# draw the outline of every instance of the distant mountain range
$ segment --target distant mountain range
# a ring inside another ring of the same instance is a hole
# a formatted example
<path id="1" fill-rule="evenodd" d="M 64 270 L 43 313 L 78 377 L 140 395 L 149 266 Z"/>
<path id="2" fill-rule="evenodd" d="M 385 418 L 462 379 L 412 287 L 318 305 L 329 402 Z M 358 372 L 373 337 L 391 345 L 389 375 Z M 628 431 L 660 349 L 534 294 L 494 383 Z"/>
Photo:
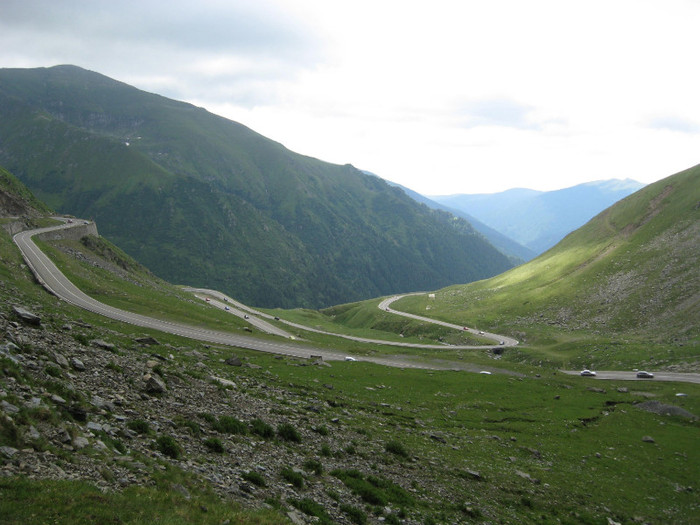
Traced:
<path id="1" fill-rule="evenodd" d="M 416 201 L 423 204 L 432 209 L 445 211 L 466 220 L 494 246 L 501 252 L 509 257 L 515 265 L 531 259 L 537 255 L 534 251 L 520 244 L 487 225 L 468 213 L 439 203 L 432 199 L 394 182 L 386 181 L 391 185 L 401 188 L 406 194 Z M 365 173 L 372 174 L 369 172 L 365 171 Z"/>
<path id="2" fill-rule="evenodd" d="M 38 198 L 57 211 L 97 220 L 101 233 L 160 276 L 172 282 L 220 289 L 254 306 L 321 307 L 399 292 L 430 289 L 487 278 L 514 265 L 466 221 L 417 203 L 400 190 L 349 165 L 338 166 L 295 153 L 240 124 L 212 114 L 201 108 L 148 93 L 95 73 L 71 65 L 33 69 L 0 69 L 0 163 L 22 181 Z"/>
<path id="3" fill-rule="evenodd" d="M 465 194 L 433 196 L 427 198 L 464 217 L 472 217 L 477 220 L 470 220 L 477 230 L 480 222 L 528 249 L 534 255 L 542 253 L 556 244 L 568 234 L 580 227 L 599 213 L 623 198 L 642 188 L 644 184 L 629 179 L 621 180 L 614 179 L 586 183 L 559 190 L 546 192 L 527 189 L 514 189 L 492 194 Z M 507 253 L 513 254 L 513 248 L 506 247 L 481 229 L 491 242 Z M 533 257 L 523 256 L 526 261 Z"/>

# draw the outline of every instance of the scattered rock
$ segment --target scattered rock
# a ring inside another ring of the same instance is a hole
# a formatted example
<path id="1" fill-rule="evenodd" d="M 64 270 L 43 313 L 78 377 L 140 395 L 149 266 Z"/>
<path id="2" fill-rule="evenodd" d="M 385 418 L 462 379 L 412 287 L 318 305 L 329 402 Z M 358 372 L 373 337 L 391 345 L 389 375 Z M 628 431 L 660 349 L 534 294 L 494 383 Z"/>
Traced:
<path id="1" fill-rule="evenodd" d="M 95 346 L 112 351 L 116 349 L 116 346 L 113 344 L 100 339 L 97 339 L 90 342 Z"/>
<path id="2" fill-rule="evenodd" d="M 606 394 L 606 390 L 600 388 L 594 387 L 588 387 L 587 390 L 591 392 Z"/>
<path id="3" fill-rule="evenodd" d="M 40 326 L 41 322 L 41 317 L 29 311 L 22 307 L 14 306 L 12 308 L 13 313 L 23 322 L 26 324 L 34 326 Z"/>
<path id="4" fill-rule="evenodd" d="M 8 458 L 12 458 L 18 451 L 18 449 L 8 446 L 4 446 L 0 447 L 0 454 Z"/>
<path id="5" fill-rule="evenodd" d="M 647 401 L 637 404 L 636 407 L 643 410 L 661 415 L 672 416 L 678 416 L 693 419 L 697 419 L 697 416 L 683 408 L 672 405 L 662 403 L 658 401 L 653 400 L 651 401 Z"/>
<path id="6" fill-rule="evenodd" d="M 69 363 L 67 359 L 64 355 L 59 353 L 55 353 L 54 356 L 54 360 L 57 364 L 63 368 L 67 368 L 69 367 Z"/>
<path id="7" fill-rule="evenodd" d="M 155 338 L 151 336 L 147 336 L 143 337 L 140 337 L 135 339 L 135 343 L 136 342 L 143 345 L 149 346 L 153 346 L 160 345 L 160 342 Z"/>
<path id="8" fill-rule="evenodd" d="M 0 401 L 0 406 L 5 413 L 10 414 L 14 414 L 19 412 L 20 410 L 18 407 L 4 400 Z"/>
<path id="9" fill-rule="evenodd" d="M 75 357 L 71 357 L 70 362 L 71 367 L 77 371 L 84 371 L 86 367 L 85 366 L 83 362 L 79 359 Z"/>
<path id="10" fill-rule="evenodd" d="M 229 365 L 230 366 L 234 366 L 239 367 L 243 365 L 243 362 L 239 357 L 235 356 L 231 356 L 225 360 L 225 364 Z"/>
<path id="11" fill-rule="evenodd" d="M 229 387 L 234 388 L 236 387 L 236 383 L 230 380 L 223 378 L 215 376 L 211 376 L 211 379 L 225 387 Z"/>
<path id="12" fill-rule="evenodd" d="M 72 446 L 77 450 L 79 450 L 85 448 L 89 445 L 89 443 L 88 439 L 82 436 L 76 436 L 72 441 Z"/>
<path id="13" fill-rule="evenodd" d="M 536 478 L 531 477 L 530 474 L 517 470 L 516 469 L 515 474 L 518 476 L 529 481 L 530 481 L 535 484 L 539 484 L 540 480 Z"/>
<path id="14" fill-rule="evenodd" d="M 164 382 L 156 375 L 149 374 L 144 375 L 145 387 L 146 392 L 154 394 L 160 394 L 166 392 L 167 388 Z"/>
<path id="15" fill-rule="evenodd" d="M 650 436 L 643 436 L 642 439 L 643 442 L 650 443 L 655 443 L 655 440 Z"/>
<path id="16" fill-rule="evenodd" d="M 52 394 L 50 397 L 51 401 L 55 403 L 60 405 L 64 405 L 66 404 L 66 400 L 60 396 L 56 394 Z"/>

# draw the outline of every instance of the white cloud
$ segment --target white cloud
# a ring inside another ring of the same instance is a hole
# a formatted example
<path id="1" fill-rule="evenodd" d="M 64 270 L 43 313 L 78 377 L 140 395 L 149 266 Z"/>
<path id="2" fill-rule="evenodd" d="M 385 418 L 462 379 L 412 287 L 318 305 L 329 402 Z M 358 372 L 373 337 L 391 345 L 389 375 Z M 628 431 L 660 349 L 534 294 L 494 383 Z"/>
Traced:
<path id="1" fill-rule="evenodd" d="M 7 67 L 32 67 L 71 62 L 166 96 L 186 100 L 240 122 L 300 153 L 339 163 L 349 163 L 427 194 L 496 191 L 517 185 L 550 190 L 594 179 L 625 177 L 651 182 L 697 163 L 700 115 L 699 81 L 695 73 L 695 34 L 700 18 L 700 4 L 691 0 L 490 1 L 298 0 L 178 2 L 174 5 L 145 0 L 140 2 L 5 0 L 0 6 L 0 39 Z"/>

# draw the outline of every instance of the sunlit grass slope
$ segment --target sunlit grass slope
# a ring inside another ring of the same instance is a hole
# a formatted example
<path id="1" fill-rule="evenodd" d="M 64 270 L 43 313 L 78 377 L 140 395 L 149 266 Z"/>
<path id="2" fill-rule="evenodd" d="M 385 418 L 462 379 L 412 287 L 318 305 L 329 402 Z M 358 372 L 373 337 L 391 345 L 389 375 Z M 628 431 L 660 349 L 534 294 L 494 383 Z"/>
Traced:
<path id="1" fill-rule="evenodd" d="M 426 296 L 407 297 L 395 305 L 399 308 L 440 318 L 506 332 L 534 345 L 542 346 L 591 338 L 612 343 L 647 343 L 677 348 L 683 359 L 696 354 L 700 321 L 700 165 L 648 186 L 606 210 L 535 260 L 493 278 L 463 286 L 454 286 L 439 291 L 433 301 Z"/>

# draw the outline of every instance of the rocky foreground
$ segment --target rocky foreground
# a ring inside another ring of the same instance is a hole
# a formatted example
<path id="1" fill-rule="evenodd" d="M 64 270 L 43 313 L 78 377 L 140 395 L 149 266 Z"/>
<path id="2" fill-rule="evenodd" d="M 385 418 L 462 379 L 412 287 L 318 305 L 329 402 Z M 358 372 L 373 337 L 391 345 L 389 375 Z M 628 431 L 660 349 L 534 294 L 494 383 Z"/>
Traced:
<path id="1" fill-rule="evenodd" d="M 417 458 L 380 460 L 388 455 L 384 442 L 369 443 L 367 437 L 345 426 L 352 418 L 351 412 L 277 383 L 277 378 L 253 362 L 235 357 L 232 350 L 199 345 L 178 348 L 161 344 L 152 337 L 135 337 L 126 343 L 123 335 L 65 319 L 42 319 L 40 311 L 14 306 L 0 310 L 0 362 L 2 369 L 0 388 L 0 420 L 5 446 L 0 447 L 0 476 L 24 476 L 34 479 L 88 480 L 107 492 L 136 484 L 150 484 L 152 474 L 169 463 L 194 475 L 199 482 L 212 486 L 220 495 L 257 508 L 275 500 L 296 524 L 316 520 L 296 509 L 302 500 L 314 500 L 338 523 L 349 523 L 348 506 L 363 508 L 363 502 L 336 476 L 328 474 L 336 469 L 373 473 L 402 487 L 409 469 L 411 479 L 423 484 Z M 368 520 L 415 523 L 398 509 L 386 503 L 379 516 L 368 516 Z M 326 363 L 289 360 L 289 366 L 330 366 Z M 352 445 L 360 440 L 366 453 L 358 454 Z M 188 497 L 188 490 L 180 484 L 171 488 Z"/>

